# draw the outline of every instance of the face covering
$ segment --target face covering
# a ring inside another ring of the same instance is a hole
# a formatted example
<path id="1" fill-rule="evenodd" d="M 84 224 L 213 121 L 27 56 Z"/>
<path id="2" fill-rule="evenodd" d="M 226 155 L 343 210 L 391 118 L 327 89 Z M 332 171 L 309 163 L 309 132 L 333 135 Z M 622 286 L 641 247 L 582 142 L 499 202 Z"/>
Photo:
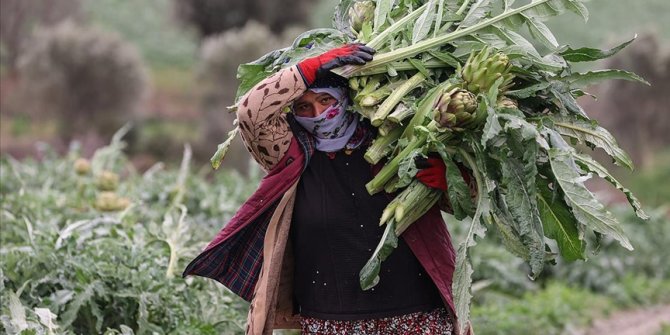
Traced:
<path id="1" fill-rule="evenodd" d="M 354 136 L 358 128 L 358 118 L 353 113 L 346 111 L 348 101 L 345 88 L 312 88 L 311 91 L 315 93 L 328 93 L 337 100 L 336 104 L 330 106 L 319 115 L 315 117 L 302 117 L 295 115 L 295 120 L 304 128 L 313 135 L 316 141 L 316 149 L 325 152 L 334 152 L 343 149 L 353 149 L 359 146 L 365 138 L 364 136 Z"/>

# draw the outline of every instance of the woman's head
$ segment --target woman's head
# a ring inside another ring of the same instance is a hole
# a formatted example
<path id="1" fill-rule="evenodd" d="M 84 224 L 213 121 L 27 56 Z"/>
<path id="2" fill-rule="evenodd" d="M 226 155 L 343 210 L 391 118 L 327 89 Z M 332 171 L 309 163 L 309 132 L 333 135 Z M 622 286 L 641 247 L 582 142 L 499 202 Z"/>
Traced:
<path id="1" fill-rule="evenodd" d="M 320 115 L 331 107 L 342 106 L 346 106 L 346 88 L 313 88 L 308 90 L 300 97 L 294 101 L 292 108 L 295 116 L 313 118 Z"/>
<path id="2" fill-rule="evenodd" d="M 329 107 L 338 104 L 338 100 L 327 92 L 316 93 L 310 90 L 309 90 L 293 103 L 293 111 L 297 116 L 304 117 L 308 117 L 312 118 L 321 115 Z"/>

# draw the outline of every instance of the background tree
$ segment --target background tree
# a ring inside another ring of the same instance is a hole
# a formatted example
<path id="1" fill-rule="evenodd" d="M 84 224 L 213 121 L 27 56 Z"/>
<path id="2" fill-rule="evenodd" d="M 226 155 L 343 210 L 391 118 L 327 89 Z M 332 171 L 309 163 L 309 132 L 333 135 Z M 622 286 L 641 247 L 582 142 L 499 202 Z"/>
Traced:
<path id="1" fill-rule="evenodd" d="M 82 14 L 80 0 L 2 0 L 0 3 L 0 63 L 8 68 L 12 70 L 16 69 L 17 60 L 22 50 L 25 49 L 32 34 L 34 27 L 39 26 L 52 26 L 67 18 L 80 18 Z"/>
<path id="2" fill-rule="evenodd" d="M 310 12 L 312 8 L 312 2 L 307 0 L 277 0 L 273 1 L 255 0 L 176 0 L 174 3 L 177 16 L 180 20 L 196 28 L 201 37 L 213 35 L 234 28 L 241 28 L 247 21 L 252 20 L 265 24 L 275 33 L 281 33 L 287 26 L 305 24 L 310 20 Z"/>

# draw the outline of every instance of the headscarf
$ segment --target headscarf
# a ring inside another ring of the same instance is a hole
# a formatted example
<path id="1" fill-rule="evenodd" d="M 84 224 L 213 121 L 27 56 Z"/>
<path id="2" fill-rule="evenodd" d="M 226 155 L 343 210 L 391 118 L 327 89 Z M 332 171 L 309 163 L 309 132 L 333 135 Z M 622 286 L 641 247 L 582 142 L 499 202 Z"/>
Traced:
<path id="1" fill-rule="evenodd" d="M 316 141 L 316 149 L 325 152 L 334 152 L 344 149 L 355 149 L 365 140 L 366 136 L 357 136 L 364 131 L 359 125 L 358 117 L 352 113 L 347 111 L 348 101 L 347 92 L 346 88 L 339 87 L 335 88 L 311 88 L 310 91 L 317 93 L 328 93 L 338 101 L 335 104 L 330 106 L 319 115 L 315 117 L 302 117 L 295 115 L 295 120 L 312 135 L 313 135 Z"/>

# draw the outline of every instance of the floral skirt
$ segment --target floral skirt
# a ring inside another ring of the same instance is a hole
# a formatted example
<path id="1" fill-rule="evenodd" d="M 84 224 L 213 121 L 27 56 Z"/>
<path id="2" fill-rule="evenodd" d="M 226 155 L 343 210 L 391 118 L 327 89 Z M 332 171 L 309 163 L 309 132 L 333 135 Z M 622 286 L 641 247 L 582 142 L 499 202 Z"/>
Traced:
<path id="1" fill-rule="evenodd" d="M 420 312 L 385 318 L 375 319 L 345 321 L 331 320 L 327 320 L 305 317 L 301 318 L 301 334 L 312 335 L 452 335 L 453 331 L 453 321 L 449 316 L 445 308 L 439 308 L 429 312 Z"/>

